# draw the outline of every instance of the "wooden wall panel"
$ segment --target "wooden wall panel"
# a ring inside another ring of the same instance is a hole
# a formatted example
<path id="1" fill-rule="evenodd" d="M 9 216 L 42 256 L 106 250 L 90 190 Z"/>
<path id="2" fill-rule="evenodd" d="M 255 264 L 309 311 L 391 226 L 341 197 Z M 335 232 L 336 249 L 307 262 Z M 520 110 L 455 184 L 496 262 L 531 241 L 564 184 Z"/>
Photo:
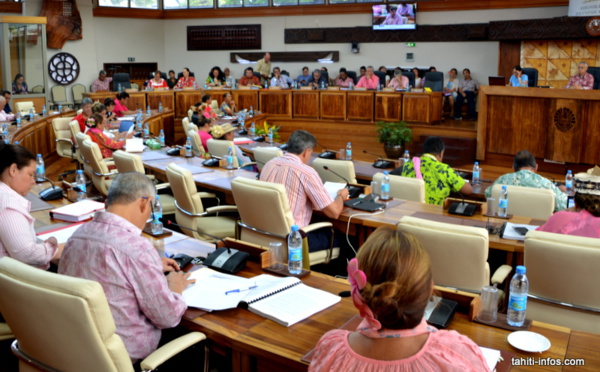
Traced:
<path id="1" fill-rule="evenodd" d="M 600 164 L 600 146 L 594 144 L 600 137 L 600 127 L 597 118 L 600 118 L 600 102 L 597 101 L 587 102 L 587 114 L 582 118 L 583 124 L 582 140 L 580 146 L 580 150 L 581 156 L 580 161 L 587 164 Z M 592 141 L 589 139 L 595 139 Z"/>
<path id="2" fill-rule="evenodd" d="M 189 91 L 179 91 L 175 92 L 176 97 L 175 102 L 176 102 L 175 115 L 179 118 L 186 117 L 191 106 L 201 101 L 202 93 L 201 91 L 187 90 Z"/>
<path id="3" fill-rule="evenodd" d="M 346 116 L 346 92 L 342 91 L 322 91 L 321 94 L 320 110 L 322 119 L 341 120 L 345 120 Z"/>
<path id="4" fill-rule="evenodd" d="M 377 93 L 375 100 L 375 121 L 399 121 L 401 117 L 402 96 L 395 93 L 385 94 L 387 93 Z"/>
<path id="5" fill-rule="evenodd" d="M 238 110 L 247 109 L 249 110 L 252 107 L 256 111 L 260 111 L 259 101 L 258 96 L 258 90 L 235 90 L 231 93 L 233 93 L 233 98 L 237 104 Z"/>
<path id="6" fill-rule="evenodd" d="M 293 91 L 293 118 L 313 118 L 315 119 L 319 117 L 319 108 L 320 98 L 319 91 L 302 90 L 298 91 Z"/>
<path id="7" fill-rule="evenodd" d="M 498 76 L 504 76 L 508 80 L 512 74 L 512 70 L 514 66 L 520 64 L 521 42 L 518 40 L 514 41 L 513 40 L 509 41 L 501 41 L 499 44 L 498 74 Z"/>
<path id="8" fill-rule="evenodd" d="M 587 142 L 586 140 L 581 138 L 583 123 L 582 117 L 583 111 L 581 107 L 585 105 L 585 101 L 562 99 L 556 99 L 551 111 L 552 115 L 547 123 L 548 133 L 548 140 L 546 144 L 546 156 L 552 160 L 574 163 L 580 163 L 580 141 Z"/>
<path id="9" fill-rule="evenodd" d="M 147 92 L 147 105 L 150 105 L 151 109 L 158 110 L 159 102 L 163 104 L 163 108 L 168 109 L 174 110 L 174 93 L 167 91 L 155 91 L 153 92 Z"/>
<path id="10" fill-rule="evenodd" d="M 348 91 L 347 98 L 347 106 L 348 120 L 373 121 L 374 113 L 374 93 L 371 91 L 356 91 L 352 92 Z"/>
<path id="11" fill-rule="evenodd" d="M 283 117 L 292 118 L 292 106 L 291 102 L 292 94 L 291 90 L 278 90 L 271 91 L 265 90 L 260 93 L 260 109 L 263 114 L 275 117 Z"/>

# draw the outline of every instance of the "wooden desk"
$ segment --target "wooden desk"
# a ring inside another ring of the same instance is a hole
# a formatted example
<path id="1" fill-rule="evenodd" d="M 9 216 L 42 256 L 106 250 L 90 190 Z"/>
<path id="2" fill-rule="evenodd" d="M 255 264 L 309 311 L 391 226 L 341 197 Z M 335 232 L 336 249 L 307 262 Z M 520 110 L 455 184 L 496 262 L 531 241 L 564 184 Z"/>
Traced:
<path id="1" fill-rule="evenodd" d="M 292 118 L 292 91 L 287 89 L 285 90 L 264 90 L 260 92 L 260 105 L 254 107 L 260 107 L 261 112 L 275 118 Z"/>
<path id="2" fill-rule="evenodd" d="M 402 98 L 402 120 L 410 123 L 431 124 L 437 123 L 441 121 L 442 107 L 442 92 L 433 92 L 429 93 L 425 92 L 412 92 L 410 93 L 403 93 Z"/>

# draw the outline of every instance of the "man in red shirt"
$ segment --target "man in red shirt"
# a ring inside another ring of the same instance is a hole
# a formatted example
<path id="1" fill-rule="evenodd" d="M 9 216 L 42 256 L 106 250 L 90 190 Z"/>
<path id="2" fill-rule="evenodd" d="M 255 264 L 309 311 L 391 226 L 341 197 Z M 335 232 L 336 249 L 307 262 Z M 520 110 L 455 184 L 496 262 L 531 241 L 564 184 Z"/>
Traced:
<path id="1" fill-rule="evenodd" d="M 244 76 L 240 79 L 239 84 L 241 86 L 249 86 L 256 85 L 260 86 L 261 84 L 260 80 L 256 75 L 255 77 L 253 69 L 252 67 L 248 67 L 244 72 Z"/>

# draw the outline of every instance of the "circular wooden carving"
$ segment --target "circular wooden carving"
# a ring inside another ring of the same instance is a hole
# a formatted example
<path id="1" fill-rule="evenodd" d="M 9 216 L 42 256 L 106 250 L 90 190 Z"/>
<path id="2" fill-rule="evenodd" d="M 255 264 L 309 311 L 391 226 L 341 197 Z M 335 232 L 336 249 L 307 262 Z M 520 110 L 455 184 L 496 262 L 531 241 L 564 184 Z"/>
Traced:
<path id="1" fill-rule="evenodd" d="M 557 129 L 562 132 L 566 132 L 570 131 L 574 127 L 576 123 L 576 119 L 575 115 L 571 109 L 565 108 L 560 108 L 555 112 L 554 117 L 554 124 Z"/>
<path id="2" fill-rule="evenodd" d="M 80 71 L 80 66 L 76 58 L 71 54 L 62 52 L 55 55 L 50 59 L 48 66 L 49 75 L 56 83 L 63 85 L 68 85 L 76 80 Z"/>
<path id="3" fill-rule="evenodd" d="M 593 17 L 588 20 L 586 24 L 586 30 L 589 35 L 594 37 L 599 36 L 600 36 L 600 17 Z"/>

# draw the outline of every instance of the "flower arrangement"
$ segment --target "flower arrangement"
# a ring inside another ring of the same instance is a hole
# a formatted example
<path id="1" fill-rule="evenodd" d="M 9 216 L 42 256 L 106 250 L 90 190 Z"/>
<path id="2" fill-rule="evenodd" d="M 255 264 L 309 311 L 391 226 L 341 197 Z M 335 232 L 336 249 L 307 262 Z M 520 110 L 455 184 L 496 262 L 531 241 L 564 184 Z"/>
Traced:
<path id="1" fill-rule="evenodd" d="M 268 136 L 269 130 L 272 130 L 273 136 L 273 138 L 277 140 L 280 139 L 278 132 L 281 127 L 281 126 L 277 127 L 274 125 L 269 126 L 267 122 L 265 120 L 263 127 L 257 126 L 256 129 L 256 135 L 261 136 Z"/>

